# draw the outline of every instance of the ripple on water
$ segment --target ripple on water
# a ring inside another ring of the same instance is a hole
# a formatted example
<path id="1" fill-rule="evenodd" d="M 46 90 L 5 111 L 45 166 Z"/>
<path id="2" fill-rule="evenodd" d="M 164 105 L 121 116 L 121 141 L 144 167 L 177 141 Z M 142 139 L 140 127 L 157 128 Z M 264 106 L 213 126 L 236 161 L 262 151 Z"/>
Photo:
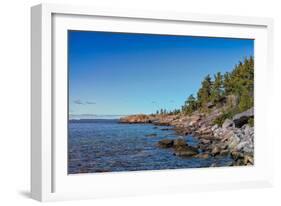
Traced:
<path id="1" fill-rule="evenodd" d="M 159 140 L 166 138 L 174 139 L 178 138 L 182 138 L 186 139 L 187 143 L 192 146 L 196 146 L 198 142 L 197 139 L 191 136 L 181 136 L 176 134 L 171 127 L 163 126 L 157 126 L 146 124 L 119 124 L 117 120 L 95 120 L 95 121 L 79 123 L 80 122 L 69 122 L 68 153 L 68 174 L 118 171 L 158 170 L 163 169 L 195 168 L 204 167 L 208 167 L 215 163 L 218 166 L 226 165 L 230 161 L 230 157 L 212 157 L 207 159 L 191 158 L 186 158 L 174 156 L 172 149 L 162 149 L 156 146 Z M 149 134 L 154 134 L 153 137 L 148 137 Z"/>

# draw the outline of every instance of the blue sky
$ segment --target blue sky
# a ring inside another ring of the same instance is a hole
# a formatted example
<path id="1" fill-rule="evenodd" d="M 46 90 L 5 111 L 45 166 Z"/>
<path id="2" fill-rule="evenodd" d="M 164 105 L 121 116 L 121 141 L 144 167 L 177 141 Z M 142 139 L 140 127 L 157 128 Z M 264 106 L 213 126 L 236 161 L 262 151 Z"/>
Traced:
<path id="1" fill-rule="evenodd" d="M 124 115 L 142 113 L 151 113 L 161 108 L 165 108 L 169 110 L 181 107 L 186 99 L 190 94 L 194 94 L 195 96 L 203 78 L 208 74 L 212 76 L 216 73 L 230 71 L 233 69 L 234 65 L 244 58 L 254 54 L 254 41 L 243 39 L 217 38 L 182 36 L 176 36 L 141 34 L 134 34 L 103 32 L 69 31 L 68 36 L 69 85 L 69 113 L 73 115 Z"/>

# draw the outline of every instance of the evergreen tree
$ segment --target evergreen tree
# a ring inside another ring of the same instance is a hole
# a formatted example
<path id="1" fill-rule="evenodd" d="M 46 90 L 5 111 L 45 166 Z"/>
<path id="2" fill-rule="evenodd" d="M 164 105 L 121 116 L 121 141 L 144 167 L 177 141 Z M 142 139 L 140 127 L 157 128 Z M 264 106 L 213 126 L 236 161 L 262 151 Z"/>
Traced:
<path id="1" fill-rule="evenodd" d="M 183 108 L 183 112 L 186 114 L 190 114 L 197 109 L 197 102 L 193 95 L 190 95 L 187 100 L 186 100 L 184 105 Z"/>
<path id="2" fill-rule="evenodd" d="M 223 77 L 219 71 L 214 77 L 214 80 L 211 91 L 211 101 L 214 103 L 218 103 L 223 96 Z"/>
<path id="3" fill-rule="evenodd" d="M 212 81 L 210 75 L 208 74 L 204 79 L 201 84 L 201 88 L 199 90 L 197 94 L 197 99 L 200 106 L 200 107 L 204 107 L 210 100 L 211 91 L 212 87 Z"/>

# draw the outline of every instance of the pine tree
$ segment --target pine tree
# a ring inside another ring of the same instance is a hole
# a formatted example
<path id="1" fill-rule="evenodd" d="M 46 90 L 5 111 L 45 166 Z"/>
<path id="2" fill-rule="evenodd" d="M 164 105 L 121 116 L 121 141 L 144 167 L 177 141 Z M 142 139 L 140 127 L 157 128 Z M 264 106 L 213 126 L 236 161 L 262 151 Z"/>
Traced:
<path id="1" fill-rule="evenodd" d="M 208 74 L 204 79 L 201 84 L 201 88 L 199 90 L 197 94 L 197 99 L 200 106 L 202 107 L 206 106 L 204 105 L 209 102 L 210 98 L 212 85 L 212 81 L 210 75 Z"/>
<path id="2" fill-rule="evenodd" d="M 197 109 L 197 102 L 193 95 L 190 95 L 187 100 L 186 100 L 184 105 L 183 108 L 183 112 L 186 114 L 190 114 Z"/>
<path id="3" fill-rule="evenodd" d="M 214 80 L 211 91 L 211 101 L 214 103 L 218 103 L 221 99 L 223 95 L 223 77 L 219 71 L 214 77 Z"/>

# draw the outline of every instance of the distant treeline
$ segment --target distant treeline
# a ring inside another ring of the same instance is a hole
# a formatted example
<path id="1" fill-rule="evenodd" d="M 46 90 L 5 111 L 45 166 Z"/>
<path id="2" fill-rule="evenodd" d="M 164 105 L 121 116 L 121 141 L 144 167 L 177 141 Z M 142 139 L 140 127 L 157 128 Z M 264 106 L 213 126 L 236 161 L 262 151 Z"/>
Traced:
<path id="1" fill-rule="evenodd" d="M 156 112 L 156 114 L 178 114 L 180 113 L 188 115 L 192 114 L 194 111 L 207 112 L 211 108 L 221 106 L 227 104 L 231 104 L 227 112 L 229 114 L 225 116 L 230 116 L 236 113 L 241 112 L 253 107 L 254 101 L 254 60 L 252 56 L 248 58 L 245 58 L 243 62 L 240 61 L 234 68 L 231 72 L 227 72 L 223 74 L 219 72 L 214 75 L 213 80 L 209 74 L 204 78 L 198 91 L 196 97 L 192 94 L 188 97 L 181 109 L 176 109 L 173 111 L 169 111 L 162 109 Z"/>

